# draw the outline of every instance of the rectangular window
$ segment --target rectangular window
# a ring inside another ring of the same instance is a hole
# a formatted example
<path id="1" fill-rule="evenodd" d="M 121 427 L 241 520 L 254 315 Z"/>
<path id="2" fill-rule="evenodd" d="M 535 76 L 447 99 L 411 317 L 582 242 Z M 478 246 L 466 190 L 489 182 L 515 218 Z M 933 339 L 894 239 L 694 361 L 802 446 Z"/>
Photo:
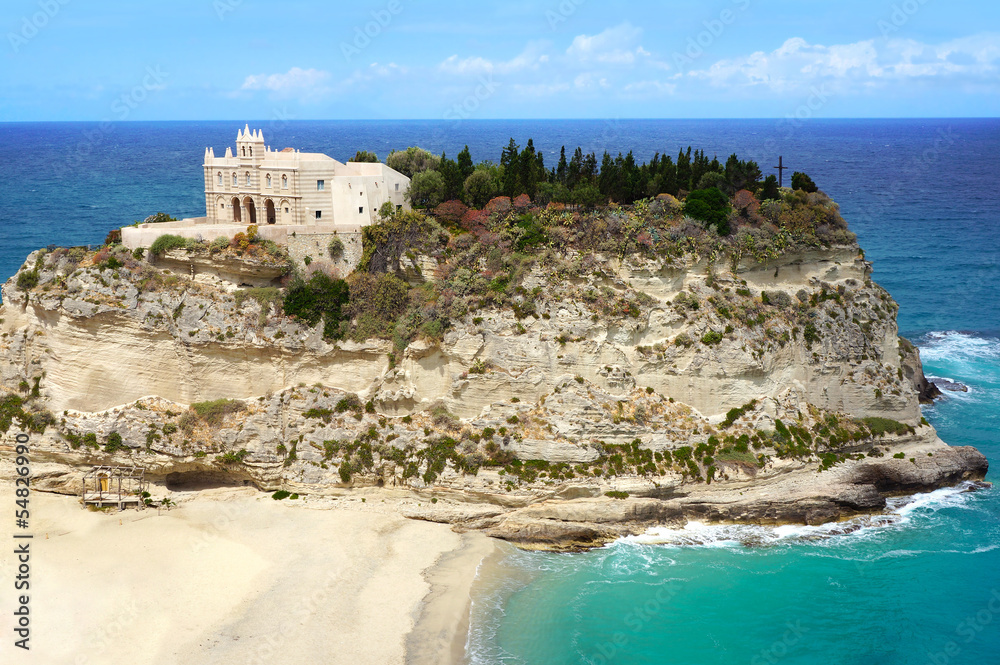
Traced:
<path id="1" fill-rule="evenodd" d="M 315 214 L 315 218 L 317 219 L 321 219 L 322 215 L 322 211 L 317 210 Z"/>
<path id="2" fill-rule="evenodd" d="M 359 214 L 363 214 L 364 210 L 364 207 L 359 207 Z"/>
<path id="3" fill-rule="evenodd" d="M 325 181 L 323 180 L 317 180 L 317 190 L 320 191 L 324 191 L 325 189 Z"/>
<path id="4" fill-rule="evenodd" d="M 284 211 L 287 215 L 290 211 L 290 210 L 287 206 L 284 210 Z"/>
<path id="5" fill-rule="evenodd" d="M 399 192 L 399 183 L 395 183 L 395 191 Z"/>

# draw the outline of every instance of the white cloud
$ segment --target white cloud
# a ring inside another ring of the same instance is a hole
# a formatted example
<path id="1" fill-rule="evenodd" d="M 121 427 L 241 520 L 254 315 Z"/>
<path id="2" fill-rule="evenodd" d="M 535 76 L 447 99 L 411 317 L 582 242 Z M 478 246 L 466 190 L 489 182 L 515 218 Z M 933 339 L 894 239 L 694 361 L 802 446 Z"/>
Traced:
<path id="1" fill-rule="evenodd" d="M 281 95 L 295 95 L 303 93 L 314 93 L 325 88 L 325 85 L 330 78 L 330 72 L 314 69 L 304 70 L 294 66 L 287 73 L 266 75 L 266 74 L 247 76 L 240 90 L 247 91 L 269 91 Z"/>
<path id="2" fill-rule="evenodd" d="M 537 70 L 543 65 L 549 63 L 550 59 L 548 55 L 544 53 L 545 45 L 539 43 L 528 45 L 521 53 L 510 60 L 495 62 L 485 58 L 477 56 L 460 59 L 458 55 L 453 55 L 439 64 L 438 69 L 442 72 L 452 75 L 480 75 L 491 72 L 506 74 L 527 70 Z"/>
<path id="3" fill-rule="evenodd" d="M 566 55 L 573 61 L 584 64 L 627 65 L 634 64 L 638 57 L 647 57 L 651 55 L 639 44 L 643 31 L 627 22 L 592 36 L 578 35 L 566 51 Z"/>
<path id="4" fill-rule="evenodd" d="M 908 40 L 867 40 L 854 43 L 828 46 L 811 44 L 798 37 L 790 39 L 771 53 L 760 51 L 736 58 L 721 60 L 707 68 L 690 72 L 688 76 L 705 80 L 715 86 L 765 86 L 775 91 L 787 91 L 828 81 L 845 89 L 855 86 L 867 87 L 918 78 L 963 76 L 977 78 L 995 77 L 1000 56 L 1000 41 L 996 34 L 983 34 L 934 45 Z"/>

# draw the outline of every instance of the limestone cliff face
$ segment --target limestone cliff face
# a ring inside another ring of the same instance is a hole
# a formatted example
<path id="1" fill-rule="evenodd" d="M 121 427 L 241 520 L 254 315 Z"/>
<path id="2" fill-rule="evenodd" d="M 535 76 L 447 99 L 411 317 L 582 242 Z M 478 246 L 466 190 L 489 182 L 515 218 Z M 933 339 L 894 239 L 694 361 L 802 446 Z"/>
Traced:
<path id="1" fill-rule="evenodd" d="M 232 294 L 206 283 L 179 278 L 168 287 L 142 293 L 132 282 L 95 269 L 67 278 L 65 291 L 44 291 L 59 271 L 43 272 L 40 286 L 27 295 L 11 279 L 4 287 L 4 381 L 11 387 L 22 377 L 44 372 L 43 389 L 52 410 L 98 411 L 153 395 L 184 404 L 220 398 L 251 398 L 302 383 L 316 383 L 373 398 L 384 413 L 400 416 L 441 400 L 459 417 L 474 418 L 491 404 L 516 398 L 534 402 L 567 376 L 578 376 L 621 395 L 636 386 L 649 387 L 712 417 L 755 398 L 788 394 L 821 408 L 864 416 L 884 416 L 915 425 L 920 419 L 915 389 L 901 374 L 902 353 L 895 322 L 896 305 L 886 293 L 868 279 L 869 269 L 855 247 L 785 256 L 769 264 L 737 267 L 736 277 L 714 276 L 704 262 L 665 266 L 650 262 L 607 261 L 605 272 L 584 287 L 638 291 L 651 297 L 637 315 L 597 320 L 585 301 L 546 301 L 536 317 L 518 320 L 511 311 L 487 311 L 456 322 L 440 344 L 412 343 L 397 367 L 389 369 L 389 342 L 327 343 L 319 331 L 261 311 L 261 305 L 249 299 L 239 308 Z M 766 324 L 743 321 L 725 296 L 750 303 L 770 315 Z M 547 288 L 546 275 L 538 268 L 524 286 Z M 760 305 L 761 291 L 790 303 L 785 307 Z M 800 298 L 821 300 L 804 315 L 795 310 Z M 718 342 L 701 342 L 712 331 L 722 336 Z M 469 374 L 477 360 L 489 370 Z"/>
<path id="2" fill-rule="evenodd" d="M 886 492 L 922 489 L 984 476 L 987 462 L 974 449 L 949 449 L 921 419 L 918 402 L 919 358 L 912 346 L 899 340 L 892 297 L 870 280 L 871 268 L 855 245 L 785 254 L 767 263 L 714 264 L 705 260 L 587 257 L 598 269 L 565 277 L 537 265 L 523 283 L 535 296 L 533 315 L 518 319 L 510 309 L 481 310 L 454 321 L 441 341 L 418 340 L 393 359 L 391 341 L 329 342 L 315 329 L 280 314 L 263 295 L 240 293 L 222 280 L 242 269 L 236 264 L 186 275 L 182 261 L 130 271 L 78 265 L 36 252 L 4 287 L 0 320 L 0 397 L 38 387 L 29 409 L 50 411 L 55 421 L 33 440 L 41 488 L 77 492 L 81 470 L 98 463 L 137 462 L 157 482 L 248 482 L 261 488 L 336 493 L 358 484 L 405 487 L 462 502 L 458 508 L 412 516 L 459 523 L 528 544 L 597 542 L 645 524 L 693 515 L 722 519 L 817 521 L 879 508 Z M 217 399 L 240 400 L 222 419 L 195 417 L 187 405 Z M 622 511 L 602 496 L 605 491 L 626 492 L 647 502 Z M 103 444 L 113 431 L 122 436 L 123 448 L 114 451 Z M 38 278 L 26 290 L 17 280 L 30 271 Z M 598 301 L 623 304 L 620 312 L 597 308 Z"/>

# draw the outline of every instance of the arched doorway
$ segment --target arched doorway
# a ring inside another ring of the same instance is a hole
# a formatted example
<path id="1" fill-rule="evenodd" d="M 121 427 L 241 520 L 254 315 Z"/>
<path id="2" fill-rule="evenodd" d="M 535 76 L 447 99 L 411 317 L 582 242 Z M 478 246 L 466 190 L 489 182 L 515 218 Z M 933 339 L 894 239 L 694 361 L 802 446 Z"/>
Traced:
<path id="1" fill-rule="evenodd" d="M 239 199 L 234 197 L 231 202 L 233 210 L 233 219 L 234 223 L 238 224 L 242 224 L 242 216 L 241 205 Z"/>
<path id="2" fill-rule="evenodd" d="M 276 212 L 274 203 L 271 199 L 267 199 L 265 203 L 266 215 L 267 224 L 271 225 L 276 224 Z"/>
<path id="3" fill-rule="evenodd" d="M 246 207 L 248 215 L 248 223 L 251 225 L 257 225 L 256 216 L 256 211 L 255 204 L 252 198 L 248 197 L 244 201 L 244 206 Z"/>

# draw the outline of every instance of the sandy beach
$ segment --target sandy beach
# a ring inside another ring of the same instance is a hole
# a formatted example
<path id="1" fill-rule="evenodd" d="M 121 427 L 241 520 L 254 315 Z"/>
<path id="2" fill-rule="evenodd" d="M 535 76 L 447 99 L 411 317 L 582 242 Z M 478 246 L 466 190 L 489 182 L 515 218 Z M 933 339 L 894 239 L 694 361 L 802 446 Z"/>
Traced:
<path id="1" fill-rule="evenodd" d="M 75 498 L 32 492 L 31 653 L 15 651 L 12 662 L 165 664 L 268 663 L 288 658 L 303 664 L 457 663 L 463 659 L 472 584 L 479 564 L 493 549 L 492 541 L 479 534 L 456 534 L 444 525 L 408 520 L 395 511 L 400 499 L 374 492 L 361 497 L 274 501 L 269 495 L 248 489 L 223 489 L 173 496 L 180 503 L 175 509 L 97 513 L 83 510 Z M 5 591 L 0 596 L 0 630 L 9 637 L 13 628 L 12 549 L 5 544 L 0 562 Z M 6 482 L 0 497 L 13 506 L 13 497 Z"/>

